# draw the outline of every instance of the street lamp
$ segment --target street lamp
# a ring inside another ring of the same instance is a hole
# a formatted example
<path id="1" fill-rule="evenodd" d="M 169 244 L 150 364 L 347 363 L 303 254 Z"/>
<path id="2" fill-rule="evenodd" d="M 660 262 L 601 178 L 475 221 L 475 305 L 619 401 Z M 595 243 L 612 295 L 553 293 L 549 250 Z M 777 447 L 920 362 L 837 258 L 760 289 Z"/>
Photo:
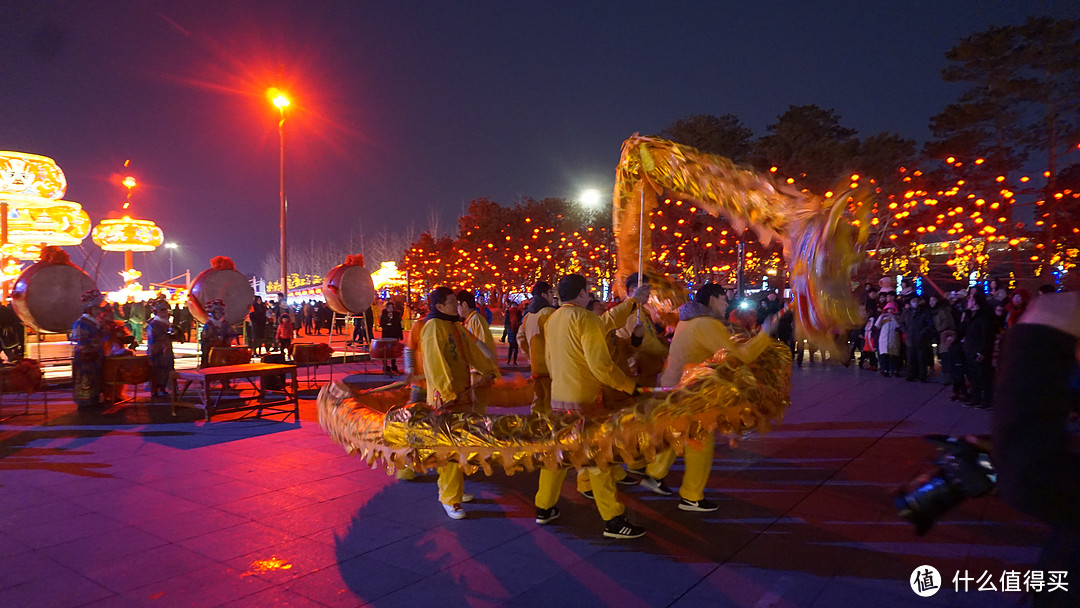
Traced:
<path id="1" fill-rule="evenodd" d="M 285 302 L 283 304 L 287 303 L 288 292 L 287 287 L 287 253 L 286 224 L 287 204 L 285 184 L 285 136 L 284 132 L 285 118 L 285 108 L 290 105 L 290 101 L 283 91 L 276 88 L 272 88 L 267 91 L 267 96 L 278 109 L 280 117 L 279 124 L 280 160 L 280 261 L 281 287 Z"/>
<path id="2" fill-rule="evenodd" d="M 582 191 L 580 195 L 580 203 L 585 207 L 591 210 L 594 210 L 600 207 L 601 203 L 601 194 L 598 190 L 590 188 Z"/>
<path id="3" fill-rule="evenodd" d="M 169 250 L 170 270 L 170 275 L 169 280 L 171 281 L 175 276 L 173 262 L 173 255 L 174 251 L 177 247 L 177 244 L 173 242 L 164 243 L 164 247 Z"/>
<path id="4" fill-rule="evenodd" d="M 122 183 L 127 189 L 127 196 L 125 201 L 123 205 L 123 209 L 129 209 L 131 202 L 131 197 L 132 189 L 138 184 L 133 176 L 128 176 L 123 179 Z"/>

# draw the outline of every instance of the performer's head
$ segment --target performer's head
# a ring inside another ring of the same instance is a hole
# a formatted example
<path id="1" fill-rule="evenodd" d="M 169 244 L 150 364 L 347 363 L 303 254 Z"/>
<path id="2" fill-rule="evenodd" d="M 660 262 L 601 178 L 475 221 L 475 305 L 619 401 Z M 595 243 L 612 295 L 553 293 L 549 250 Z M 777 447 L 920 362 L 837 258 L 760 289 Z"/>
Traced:
<path id="1" fill-rule="evenodd" d="M 629 275 L 625 280 L 625 286 L 628 294 L 630 294 L 636 289 L 640 282 L 641 274 L 636 272 Z M 644 280 L 645 285 L 649 283 L 647 275 Z"/>
<path id="2" fill-rule="evenodd" d="M 458 315 L 464 318 L 476 308 L 476 304 L 474 294 L 467 290 L 461 290 L 456 295 L 458 306 Z"/>
<path id="3" fill-rule="evenodd" d="M 531 292 L 532 298 L 543 298 L 551 304 L 554 304 L 554 290 L 551 284 L 545 281 L 539 281 L 533 285 Z"/>
<path id="4" fill-rule="evenodd" d="M 728 304 L 727 298 L 724 295 L 724 290 L 722 286 L 716 283 L 708 282 L 698 289 L 694 297 L 694 301 L 708 307 L 718 318 L 723 318 L 726 313 Z"/>
<path id="5" fill-rule="evenodd" d="M 601 301 L 595 298 L 591 298 L 586 308 L 598 316 L 602 316 L 606 312 L 606 308 L 605 304 Z"/>
<path id="6" fill-rule="evenodd" d="M 89 312 L 94 310 L 103 306 L 104 302 L 104 296 L 98 289 L 93 289 L 84 293 L 81 297 L 82 308 L 84 312 Z"/>
<path id="7" fill-rule="evenodd" d="M 582 306 L 586 306 L 590 297 L 587 288 L 587 280 L 582 275 L 574 274 L 569 274 L 559 280 L 557 290 L 561 302 L 566 303 L 575 303 Z"/>
<path id="8" fill-rule="evenodd" d="M 225 302 L 221 299 L 212 299 L 207 302 L 205 309 L 207 314 L 211 317 L 217 320 L 222 320 L 225 316 Z"/>
<path id="9" fill-rule="evenodd" d="M 456 316 L 458 303 L 454 291 L 448 287 L 440 286 L 429 293 L 427 298 L 429 307 L 445 315 Z"/>

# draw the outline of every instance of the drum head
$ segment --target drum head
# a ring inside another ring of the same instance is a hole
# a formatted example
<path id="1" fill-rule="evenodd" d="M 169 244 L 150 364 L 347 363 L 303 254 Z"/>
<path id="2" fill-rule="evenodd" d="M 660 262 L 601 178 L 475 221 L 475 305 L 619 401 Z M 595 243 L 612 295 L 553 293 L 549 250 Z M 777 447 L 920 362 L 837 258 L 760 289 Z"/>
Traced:
<path id="1" fill-rule="evenodd" d="M 26 269 L 17 280 L 12 295 L 13 308 L 22 322 L 38 331 L 54 333 L 65 333 L 71 330 L 74 323 L 82 315 L 82 305 L 81 298 L 84 293 L 96 287 L 94 280 L 79 267 L 69 264 L 47 264 L 39 262 Z"/>
<path id="2" fill-rule="evenodd" d="M 231 326 L 241 323 L 252 309 L 254 292 L 245 275 L 235 270 L 225 270 L 207 269 L 198 275 L 193 282 L 189 296 L 189 309 L 194 317 L 204 323 L 207 318 L 205 307 L 207 302 L 214 299 L 224 300 L 226 311 L 226 320 Z"/>
<path id="3" fill-rule="evenodd" d="M 372 305 L 376 294 L 373 281 L 369 273 L 364 267 L 353 265 L 340 265 L 330 271 L 323 286 L 323 294 L 329 306 L 340 314 L 359 314 L 364 312 Z"/>

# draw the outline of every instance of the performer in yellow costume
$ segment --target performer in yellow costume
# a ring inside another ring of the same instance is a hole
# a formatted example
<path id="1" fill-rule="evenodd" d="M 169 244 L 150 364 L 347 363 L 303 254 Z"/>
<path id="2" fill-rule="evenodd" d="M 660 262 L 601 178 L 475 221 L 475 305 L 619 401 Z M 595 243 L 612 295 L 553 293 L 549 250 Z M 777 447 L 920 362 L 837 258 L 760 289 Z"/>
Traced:
<path id="1" fill-rule="evenodd" d="M 466 290 L 461 290 L 456 294 L 458 305 L 458 314 L 462 319 L 466 328 L 473 337 L 488 349 L 490 358 L 496 360 L 496 344 L 485 316 L 477 310 L 473 293 Z"/>
<path id="2" fill-rule="evenodd" d="M 766 328 L 746 343 L 736 343 L 722 320 L 727 310 L 727 302 L 721 285 L 708 282 L 698 290 L 693 301 L 679 308 L 679 322 L 674 333 L 666 366 L 660 380 L 662 387 L 672 387 L 677 385 L 686 366 L 702 363 L 722 349 L 741 361 L 752 361 L 774 340 Z M 684 478 L 679 490 L 680 498 L 679 509 L 694 512 L 709 512 L 718 509 L 717 503 L 704 499 L 704 492 L 712 465 L 715 442 L 713 434 L 691 427 L 684 455 L 686 464 Z M 646 468 L 646 474 L 640 485 L 658 494 L 667 496 L 674 493 L 663 483 L 676 457 L 675 451 L 669 448 L 658 453 L 656 457 Z"/>
<path id="3" fill-rule="evenodd" d="M 549 414 L 551 410 L 551 380 L 545 360 L 545 340 L 543 331 L 549 317 L 555 310 L 555 293 L 551 284 L 545 281 L 538 281 L 531 290 L 532 299 L 523 318 L 518 334 L 519 351 L 528 353 L 535 395 L 532 410 L 535 414 Z"/>
<path id="4" fill-rule="evenodd" d="M 590 298 L 585 277 L 571 273 L 559 281 L 558 290 L 563 305 L 547 319 L 545 334 L 547 367 L 552 377 L 551 409 L 585 413 L 596 412 L 600 405 L 601 387 L 606 385 L 628 394 L 637 394 L 638 389 L 634 382 L 616 366 L 609 353 L 603 322 L 586 308 Z M 595 502 L 605 523 L 604 536 L 615 538 L 636 538 L 645 534 L 644 529 L 629 522 L 625 516 L 625 506 L 617 500 L 615 484 L 610 466 L 588 467 Z M 548 524 L 560 516 L 557 503 L 567 470 L 543 468 L 540 473 L 539 487 L 535 499 L 537 524 Z"/>
<path id="5" fill-rule="evenodd" d="M 636 272 L 626 280 L 627 292 L 632 296 L 608 310 L 597 313 L 602 321 L 609 352 L 618 367 L 629 376 L 633 378 L 634 374 L 629 363 L 641 345 L 646 329 L 638 325 L 636 312 L 649 301 L 650 287 L 647 280 L 640 286 Z M 578 473 L 576 481 L 576 489 L 587 498 L 594 499 L 588 469 L 581 469 Z M 625 399 L 619 398 L 619 391 L 606 386 L 602 390 L 605 401 L 605 407 L 609 410 L 617 409 Z M 621 466 L 613 466 L 612 475 L 615 482 L 621 485 L 638 485 L 638 480 L 627 476 L 626 470 Z M 644 475 L 645 462 L 633 464 L 642 468 L 638 475 Z M 643 317 L 648 323 L 648 313 L 643 311 Z M 637 384 L 652 386 L 656 383 L 644 384 L 639 381 Z M 629 327 L 624 334 L 624 327 Z"/>
<path id="6" fill-rule="evenodd" d="M 420 347 L 427 387 L 427 404 L 438 409 L 472 409 L 472 391 L 478 386 L 489 385 L 499 374 L 497 367 L 482 351 L 457 317 L 458 303 L 453 291 L 446 287 L 438 287 L 429 294 L 428 301 L 431 310 L 421 330 Z M 466 515 L 461 505 L 464 497 L 464 480 L 459 464 L 450 462 L 439 468 L 439 499 L 447 513 L 452 519 L 462 519 Z M 471 381 L 470 367 L 481 373 L 481 381 L 474 386 Z"/>
<path id="7" fill-rule="evenodd" d="M 476 307 L 474 294 L 466 290 L 461 290 L 456 294 L 458 303 L 458 315 L 462 318 L 465 327 L 488 357 L 497 367 L 498 363 L 495 341 L 485 317 Z M 478 413 L 486 413 L 487 407 L 491 400 L 491 386 L 474 389 L 474 410 Z"/>

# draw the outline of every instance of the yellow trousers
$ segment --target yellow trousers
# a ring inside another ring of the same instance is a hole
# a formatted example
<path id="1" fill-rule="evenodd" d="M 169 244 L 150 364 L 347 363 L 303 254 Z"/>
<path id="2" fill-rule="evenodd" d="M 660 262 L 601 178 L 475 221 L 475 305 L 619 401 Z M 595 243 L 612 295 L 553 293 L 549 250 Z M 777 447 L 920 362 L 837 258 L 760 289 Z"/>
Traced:
<path id="1" fill-rule="evenodd" d="M 577 477 L 576 486 L 578 491 L 583 493 L 592 489 L 590 475 L 588 469 L 583 469 L 578 472 Z M 611 472 L 613 481 L 617 482 L 627 477 L 626 470 L 617 465 L 611 465 Z"/>
<path id="2" fill-rule="evenodd" d="M 459 465 L 456 463 L 449 463 L 437 469 L 439 474 L 438 481 L 439 499 L 442 504 L 452 505 L 461 503 L 464 490 L 464 477 Z"/>
<path id="3" fill-rule="evenodd" d="M 704 499 L 704 492 L 711 470 L 715 445 L 715 440 L 711 437 L 704 439 L 702 449 L 697 449 L 691 444 L 687 445 L 684 453 L 685 471 L 682 483 L 679 490 L 680 497 L 690 501 L 698 501 Z M 655 459 L 646 468 L 646 474 L 655 479 L 661 480 L 665 478 L 676 458 L 676 454 L 673 449 L 667 449 L 657 454 Z"/>
<path id="4" fill-rule="evenodd" d="M 602 518 L 607 521 L 625 513 L 625 507 L 617 498 L 615 483 L 610 466 L 602 468 L 588 467 L 584 470 L 588 472 L 596 504 Z M 553 471 L 546 469 L 541 469 L 538 489 L 535 499 L 535 506 L 540 509 L 548 509 L 555 506 L 560 496 L 562 486 L 567 474 L 567 469 L 560 469 Z"/>
<path id="5" fill-rule="evenodd" d="M 545 375 L 543 376 L 533 376 L 534 384 L 534 401 L 531 407 L 532 413 L 550 415 L 552 411 L 551 404 L 551 380 L 550 376 Z"/>

